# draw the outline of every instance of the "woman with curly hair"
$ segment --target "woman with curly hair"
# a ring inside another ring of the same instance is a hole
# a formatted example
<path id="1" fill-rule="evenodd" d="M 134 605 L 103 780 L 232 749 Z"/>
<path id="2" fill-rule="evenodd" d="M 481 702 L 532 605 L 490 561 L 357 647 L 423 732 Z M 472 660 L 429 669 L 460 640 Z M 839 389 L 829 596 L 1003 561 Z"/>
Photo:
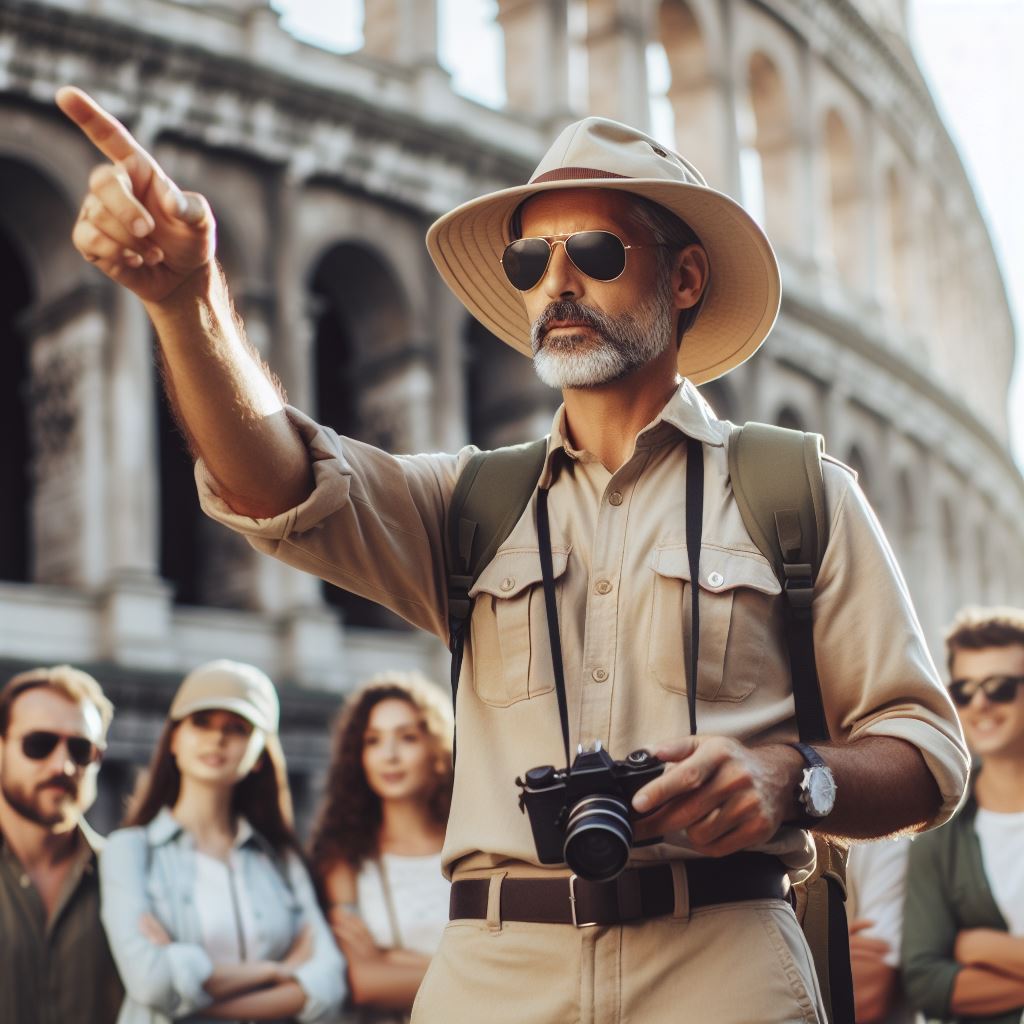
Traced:
<path id="1" fill-rule="evenodd" d="M 351 696 L 336 724 L 325 798 L 313 831 L 310 854 L 336 938 L 348 962 L 351 997 L 356 1006 L 371 1008 L 364 1016 L 375 1021 L 405 1019 L 448 918 L 449 884 L 441 874 L 441 851 L 451 798 L 453 725 L 449 703 L 438 689 L 418 674 L 390 673 L 372 679 Z"/>

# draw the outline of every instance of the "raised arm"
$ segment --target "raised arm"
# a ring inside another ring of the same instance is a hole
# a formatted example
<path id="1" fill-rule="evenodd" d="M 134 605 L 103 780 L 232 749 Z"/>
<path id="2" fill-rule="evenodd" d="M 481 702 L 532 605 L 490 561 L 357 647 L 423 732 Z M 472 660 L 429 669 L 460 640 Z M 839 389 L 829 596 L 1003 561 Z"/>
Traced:
<path id="1" fill-rule="evenodd" d="M 312 490 L 312 476 L 306 452 L 284 411 L 282 391 L 244 336 L 240 320 L 234 313 L 226 284 L 215 259 L 216 224 L 207 201 L 199 194 L 182 192 L 121 124 L 82 91 L 68 86 L 57 92 L 57 104 L 110 162 L 94 168 L 71 239 L 81 254 L 115 282 L 135 293 L 142 300 L 159 338 L 168 395 L 196 453 L 201 456 L 220 487 L 220 494 L 237 513 L 261 519 L 298 505 Z"/>

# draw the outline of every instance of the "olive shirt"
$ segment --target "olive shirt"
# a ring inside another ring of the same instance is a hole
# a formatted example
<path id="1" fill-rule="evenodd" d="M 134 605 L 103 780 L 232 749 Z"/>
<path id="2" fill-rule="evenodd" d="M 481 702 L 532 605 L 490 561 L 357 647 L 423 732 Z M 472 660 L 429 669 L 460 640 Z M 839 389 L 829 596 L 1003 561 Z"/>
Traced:
<path id="1" fill-rule="evenodd" d="M 689 627 L 689 569 L 685 539 L 686 435 L 704 443 L 705 487 L 700 575 L 700 632 L 697 716 L 700 733 L 730 735 L 751 744 L 797 739 L 779 580 L 746 531 L 729 485 L 726 445 L 731 424 L 718 420 L 690 382 L 684 382 L 654 421 L 637 436 L 634 452 L 613 475 L 590 453 L 573 450 L 565 433 L 564 408 L 556 414 L 540 486 L 550 486 L 551 531 L 572 746 L 598 738 L 614 757 L 688 734 L 684 635 Z M 516 864 L 518 871 L 538 863 L 529 823 L 519 809 L 515 777 L 534 766 L 562 762 L 563 754 L 544 605 L 533 502 L 470 591 L 475 596 L 456 709 L 459 754 L 443 860 L 448 875 Z M 337 434 L 291 409 L 287 411 L 309 451 L 316 489 L 298 507 L 261 521 L 231 512 L 201 461 L 195 470 L 204 509 L 215 518 L 248 536 L 256 548 L 386 606 L 419 627 L 447 640 L 444 542 L 446 513 L 457 477 L 475 448 L 452 455 L 395 456 Z M 957 716 L 936 674 L 907 591 L 879 526 L 849 470 L 829 461 L 824 468 L 832 537 L 819 573 L 814 610 L 814 635 L 826 713 L 832 735 L 841 741 L 879 734 L 907 740 L 921 751 L 943 797 L 936 824 L 952 814 L 966 783 L 968 761 Z M 785 827 L 761 849 L 779 854 L 798 879 L 814 862 L 808 833 Z M 686 856 L 686 836 L 678 832 L 659 844 L 633 851 L 633 862 Z"/>
<path id="2" fill-rule="evenodd" d="M 902 952 L 904 986 L 911 1004 L 931 1019 L 955 1021 L 965 1024 L 984 1021 L 988 1024 L 1018 1024 L 1024 1017 L 1024 1005 L 1014 1010 L 983 1017 L 958 1017 L 950 1012 L 950 1001 L 955 980 L 962 967 L 954 958 L 954 946 L 960 930 L 984 928 L 1007 932 L 1007 924 L 995 901 L 985 872 L 979 839 L 974 827 L 977 804 L 972 792 L 960 811 L 946 827 L 915 840 L 911 845 L 908 867 Z"/>
<path id="3" fill-rule="evenodd" d="M 85 826 L 81 830 L 82 837 L 53 914 L 48 922 L 44 904 L 27 873 L 0 835 L 0 1021 L 21 1024 L 115 1024 L 124 993 L 100 920 L 99 886 L 96 853 L 102 841 Z"/>

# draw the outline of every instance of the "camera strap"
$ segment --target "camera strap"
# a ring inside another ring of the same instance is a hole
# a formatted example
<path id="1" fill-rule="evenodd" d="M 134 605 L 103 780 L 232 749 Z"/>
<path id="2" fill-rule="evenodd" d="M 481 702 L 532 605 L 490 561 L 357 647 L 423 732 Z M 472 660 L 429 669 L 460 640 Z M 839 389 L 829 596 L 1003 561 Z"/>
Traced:
<path id="1" fill-rule="evenodd" d="M 703 446 L 699 440 L 687 436 L 686 499 L 686 540 L 690 574 L 691 624 L 687 694 L 691 735 L 696 734 L 696 686 L 699 652 L 699 562 L 702 537 L 704 486 Z M 571 769 L 568 711 L 554 578 L 548 507 L 548 489 L 540 488 L 537 492 L 536 517 L 545 604 L 555 685 L 567 768 Z"/>

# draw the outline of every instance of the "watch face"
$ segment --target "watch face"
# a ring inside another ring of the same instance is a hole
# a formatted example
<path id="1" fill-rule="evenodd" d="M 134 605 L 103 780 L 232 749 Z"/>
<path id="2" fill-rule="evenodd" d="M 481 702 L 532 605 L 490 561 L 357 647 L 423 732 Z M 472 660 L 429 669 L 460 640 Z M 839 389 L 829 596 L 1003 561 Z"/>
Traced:
<path id="1" fill-rule="evenodd" d="M 816 767 L 805 770 L 803 793 L 803 801 L 809 813 L 817 817 L 823 817 L 831 813 L 834 806 L 836 791 L 836 786 L 831 771 L 827 768 Z"/>

